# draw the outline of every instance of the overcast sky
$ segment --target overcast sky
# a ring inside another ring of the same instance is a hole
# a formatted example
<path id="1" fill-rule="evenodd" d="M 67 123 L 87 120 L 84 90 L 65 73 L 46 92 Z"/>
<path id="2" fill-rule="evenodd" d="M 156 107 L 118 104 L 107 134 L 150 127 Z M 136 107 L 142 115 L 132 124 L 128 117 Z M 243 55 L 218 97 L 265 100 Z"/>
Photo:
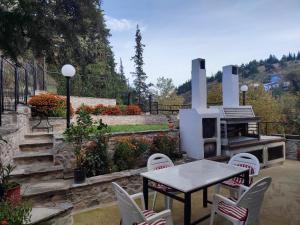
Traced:
<path id="1" fill-rule="evenodd" d="M 106 17 L 108 27 L 111 31 L 112 36 L 110 39 L 117 63 L 122 58 L 127 78 L 132 82 L 133 78 L 130 72 L 134 71 L 133 63 L 130 59 L 134 54 L 134 39 L 136 24 L 139 24 L 142 30 L 143 42 L 146 46 L 144 51 L 145 71 L 149 77 L 147 81 L 155 83 L 159 76 L 171 77 L 178 86 L 190 78 L 191 60 L 195 58 L 205 58 L 207 66 L 207 76 L 217 72 L 225 65 L 246 63 L 253 59 L 266 59 L 271 53 L 279 57 L 289 52 L 297 52 L 300 48 L 300 0 L 294 0 L 103 0 L 103 7 Z"/>

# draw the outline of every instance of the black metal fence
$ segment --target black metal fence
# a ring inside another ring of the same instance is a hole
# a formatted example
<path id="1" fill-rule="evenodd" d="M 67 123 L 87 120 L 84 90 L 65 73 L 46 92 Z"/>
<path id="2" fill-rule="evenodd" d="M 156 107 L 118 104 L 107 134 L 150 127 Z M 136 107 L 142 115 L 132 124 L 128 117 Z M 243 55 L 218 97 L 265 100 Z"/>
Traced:
<path id="1" fill-rule="evenodd" d="M 178 105 L 172 104 L 174 105 L 169 104 L 169 105 L 160 104 L 157 102 L 153 102 L 149 100 L 149 112 L 152 114 L 161 114 L 159 113 L 175 114 L 179 113 L 179 110 L 182 109 L 187 109 L 191 108 L 191 104 L 184 104 Z M 208 106 L 219 105 L 222 103 L 208 103 Z"/>
<path id="2" fill-rule="evenodd" d="M 17 111 L 17 104 L 27 104 L 28 99 L 35 94 L 35 90 L 45 90 L 45 73 L 43 68 L 39 65 L 34 65 L 28 62 L 21 65 L 20 64 L 16 64 L 9 60 L 1 56 L 0 67 L 0 126 L 2 125 L 1 116 L 4 111 Z"/>

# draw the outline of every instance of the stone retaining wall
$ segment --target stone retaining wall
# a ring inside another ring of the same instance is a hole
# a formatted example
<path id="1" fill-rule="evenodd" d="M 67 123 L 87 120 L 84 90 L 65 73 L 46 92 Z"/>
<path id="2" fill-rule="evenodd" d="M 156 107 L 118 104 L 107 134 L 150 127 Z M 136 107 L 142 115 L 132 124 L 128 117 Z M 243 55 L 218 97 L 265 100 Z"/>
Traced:
<path id="1" fill-rule="evenodd" d="M 111 105 L 113 106 L 116 105 L 116 99 L 100 98 L 87 97 L 83 97 L 71 96 L 71 102 L 74 109 L 77 109 L 80 105 L 85 104 L 85 105 L 94 106 L 100 104 L 102 104 L 106 106 Z"/>
<path id="2" fill-rule="evenodd" d="M 177 137 L 179 141 L 179 130 L 173 129 L 175 130 L 156 131 L 152 131 L 132 132 L 121 132 L 112 134 L 110 138 L 109 137 L 108 148 L 108 154 L 111 156 L 113 156 L 115 148 L 116 142 L 121 139 L 128 138 L 143 138 L 147 140 L 151 143 L 154 137 L 161 134 L 166 135 L 172 137 Z M 176 151 L 179 151 L 179 143 L 178 143 Z"/>
<path id="3" fill-rule="evenodd" d="M 168 122 L 168 120 L 166 116 L 164 115 L 132 115 L 112 116 L 103 115 L 99 116 L 94 116 L 93 114 L 92 118 L 96 120 L 102 119 L 103 122 L 109 125 L 119 125 L 138 124 L 164 124 Z"/>
<path id="4" fill-rule="evenodd" d="M 297 151 L 300 151 L 300 140 L 298 139 L 287 139 L 286 142 L 286 158 L 288 159 L 297 160 Z"/>
<path id="5" fill-rule="evenodd" d="M 5 118 L 5 123 L 3 123 L 3 125 L 0 130 L 0 134 L 5 141 L 7 141 L 7 143 L 1 141 L 0 146 L 0 158 L 3 163 L 11 163 L 14 155 L 19 152 L 19 144 L 24 140 L 24 136 L 29 130 L 29 118 L 31 113 L 29 108 L 24 106 L 19 105 L 17 112 L 5 114 L 3 115 Z"/>
<path id="6" fill-rule="evenodd" d="M 113 106 L 116 105 L 116 99 L 103 98 L 85 97 L 74 96 L 70 96 L 70 100 L 73 107 L 76 110 L 79 106 L 83 104 L 91 106 L 96 106 L 94 105 L 102 104 L 106 106 L 111 105 Z M 44 93 L 48 93 L 45 91 L 39 90 L 41 91 L 36 91 L 36 95 Z M 66 97 L 64 96 L 63 96 L 61 97 Z"/>
<path id="7" fill-rule="evenodd" d="M 54 151 L 54 161 L 55 165 L 63 165 L 65 177 L 69 177 L 73 176 L 73 169 L 75 168 L 76 162 L 75 157 L 73 151 L 74 147 L 70 144 L 65 142 L 62 142 L 62 140 L 58 140 L 55 144 Z M 164 131 L 153 131 L 131 132 L 114 133 L 109 137 L 108 146 L 108 153 L 111 160 L 114 154 L 116 142 L 121 139 L 126 138 L 143 138 L 151 142 L 155 136 L 162 134 L 167 135 L 171 137 L 177 137 L 179 141 L 179 131 L 177 130 L 168 130 Z M 176 150 L 179 151 L 179 142 Z"/>
<path id="8" fill-rule="evenodd" d="M 145 167 L 141 169 L 124 171 L 120 172 L 113 173 L 105 175 L 96 176 L 91 178 L 87 178 L 86 182 L 82 184 L 76 185 L 72 183 L 72 179 L 70 182 L 66 182 L 64 186 L 60 185 L 53 191 L 41 194 L 34 195 L 29 197 L 23 196 L 23 200 L 29 200 L 32 204 L 36 206 L 51 207 L 64 203 L 69 203 L 73 205 L 75 211 L 86 209 L 94 206 L 98 206 L 115 201 L 115 194 L 114 194 L 111 182 L 116 182 L 122 186 L 131 194 L 133 194 L 142 191 L 142 180 L 139 173 L 147 171 Z"/>

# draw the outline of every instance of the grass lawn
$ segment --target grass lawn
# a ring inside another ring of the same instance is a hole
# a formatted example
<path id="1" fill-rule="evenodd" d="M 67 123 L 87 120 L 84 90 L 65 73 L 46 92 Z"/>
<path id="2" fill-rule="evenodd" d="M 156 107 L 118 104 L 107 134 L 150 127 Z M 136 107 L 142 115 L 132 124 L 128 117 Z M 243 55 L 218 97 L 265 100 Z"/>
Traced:
<path id="1" fill-rule="evenodd" d="M 168 129 L 168 124 L 152 124 L 150 125 L 138 124 L 136 125 L 114 125 L 108 126 L 111 128 L 111 132 L 134 132 L 139 131 L 156 130 L 164 130 Z"/>

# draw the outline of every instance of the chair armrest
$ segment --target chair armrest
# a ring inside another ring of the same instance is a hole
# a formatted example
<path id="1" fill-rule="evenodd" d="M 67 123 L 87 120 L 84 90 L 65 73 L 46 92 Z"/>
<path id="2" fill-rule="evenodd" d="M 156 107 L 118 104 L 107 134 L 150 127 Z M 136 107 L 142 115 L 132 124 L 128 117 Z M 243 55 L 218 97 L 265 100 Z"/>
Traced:
<path id="1" fill-rule="evenodd" d="M 140 199 L 141 200 L 143 211 L 145 208 L 144 196 L 142 192 L 138 193 L 137 193 L 130 196 L 133 200 Z"/>
<path id="2" fill-rule="evenodd" d="M 214 200 L 213 199 L 213 204 L 216 206 L 218 203 L 223 201 L 224 203 L 234 206 L 236 206 L 236 202 L 233 201 L 221 195 L 217 194 L 215 194 L 213 198 Z"/>
<path id="3" fill-rule="evenodd" d="M 152 216 L 147 218 L 146 221 L 147 223 L 151 223 L 159 219 L 166 219 L 166 225 L 172 225 L 173 223 L 172 221 L 171 210 L 167 209 L 167 210 L 162 211 Z"/>
<path id="4" fill-rule="evenodd" d="M 250 189 L 251 188 L 243 185 L 240 185 L 238 191 L 238 198 L 240 198 L 242 194 Z"/>

